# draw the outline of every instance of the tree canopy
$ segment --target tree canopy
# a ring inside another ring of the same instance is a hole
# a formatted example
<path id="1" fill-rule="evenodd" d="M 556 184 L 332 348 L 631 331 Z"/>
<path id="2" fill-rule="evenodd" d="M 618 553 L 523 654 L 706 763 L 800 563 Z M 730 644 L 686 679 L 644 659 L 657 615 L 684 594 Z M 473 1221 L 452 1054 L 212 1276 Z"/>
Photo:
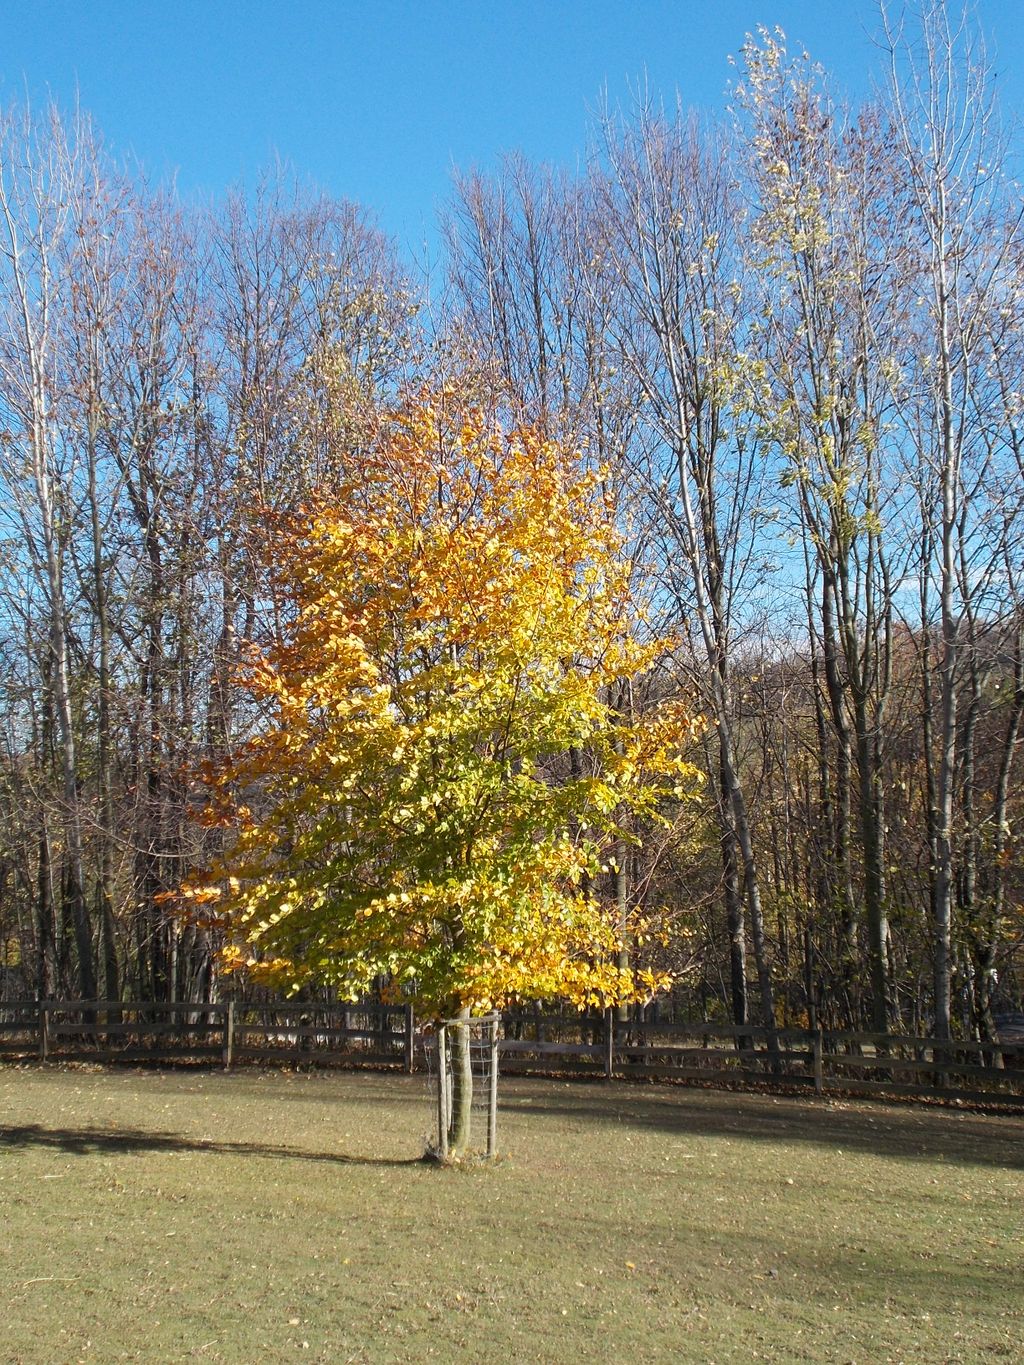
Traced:
<path id="1" fill-rule="evenodd" d="M 488 1009 L 515 997 L 608 1004 L 650 993 L 665 982 L 650 971 L 633 972 L 620 959 L 623 942 L 638 928 L 593 892 L 596 879 L 623 845 L 626 821 L 667 822 L 698 779 L 684 752 L 695 725 L 683 704 L 669 699 L 633 720 L 614 705 L 618 684 L 651 667 L 667 642 L 640 639 L 630 593 L 630 568 L 599 473 L 585 473 L 577 455 L 527 429 L 508 433 L 477 412 L 450 414 L 443 399 L 417 405 L 395 420 L 345 484 L 270 525 L 268 544 L 284 627 L 278 640 L 253 650 L 244 667 L 245 685 L 265 710 L 265 722 L 246 745 L 202 773 L 210 799 L 205 819 L 233 830 L 227 850 L 205 877 L 184 888 L 186 903 L 215 917 L 228 936 L 225 961 L 296 989 L 308 981 L 327 982 L 355 1000 L 381 979 L 436 1013 Z"/>

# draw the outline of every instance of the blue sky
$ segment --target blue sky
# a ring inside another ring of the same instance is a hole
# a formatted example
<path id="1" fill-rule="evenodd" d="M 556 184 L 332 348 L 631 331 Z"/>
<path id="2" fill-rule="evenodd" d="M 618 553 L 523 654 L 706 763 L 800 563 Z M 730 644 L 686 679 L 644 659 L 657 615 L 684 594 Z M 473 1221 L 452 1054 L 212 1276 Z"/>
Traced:
<path id="1" fill-rule="evenodd" d="M 64 103 L 76 94 L 117 149 L 134 152 L 155 176 L 175 173 L 183 193 L 217 193 L 280 155 L 324 188 L 370 207 L 408 251 L 432 237 L 436 211 L 446 196 L 452 167 L 491 166 L 502 151 L 520 149 L 533 159 L 575 164 L 585 147 L 588 115 L 605 87 L 614 101 L 645 76 L 653 91 L 698 107 L 721 108 L 731 71 L 727 58 L 757 24 L 780 25 L 792 41 L 800 41 L 855 94 L 866 90 L 878 17 L 874 0 L 23 0 L 0 0 L 0 88 L 6 98 L 51 92 Z M 1024 0 L 978 0 L 976 9 L 990 39 L 1008 112 L 1024 109 Z"/>

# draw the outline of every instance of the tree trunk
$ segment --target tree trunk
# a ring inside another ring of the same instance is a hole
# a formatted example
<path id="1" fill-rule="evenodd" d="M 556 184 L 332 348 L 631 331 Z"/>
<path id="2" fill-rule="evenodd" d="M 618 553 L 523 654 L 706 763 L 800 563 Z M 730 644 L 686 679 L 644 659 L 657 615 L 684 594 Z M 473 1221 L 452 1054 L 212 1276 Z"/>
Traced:
<path id="1" fill-rule="evenodd" d="M 746 975 L 746 949 L 744 913 L 737 866 L 736 839 L 724 798 L 720 815 L 724 890 L 729 944 L 731 1000 L 733 1023 L 744 1024 L 749 1023 L 749 1012 Z"/>
<path id="2" fill-rule="evenodd" d="M 460 1157 L 467 1152 L 471 1136 L 471 1119 L 473 1088 L 472 1059 L 470 1042 L 469 1009 L 464 1007 L 457 1013 L 459 1022 L 448 1025 L 451 1038 L 451 1113 L 448 1137 L 450 1157 Z"/>

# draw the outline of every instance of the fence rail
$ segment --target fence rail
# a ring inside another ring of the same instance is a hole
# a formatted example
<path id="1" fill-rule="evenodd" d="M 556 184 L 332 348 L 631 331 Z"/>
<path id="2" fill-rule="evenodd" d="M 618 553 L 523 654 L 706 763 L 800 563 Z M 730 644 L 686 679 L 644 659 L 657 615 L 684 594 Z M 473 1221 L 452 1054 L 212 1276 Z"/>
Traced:
<path id="1" fill-rule="evenodd" d="M 712 1085 L 756 1085 L 819 1094 L 895 1095 L 1001 1105 L 1024 1110 L 1024 1042 L 983 1042 L 829 1030 L 774 1029 L 744 1025 L 616 1022 L 610 1015 L 545 1015 L 535 1011 L 505 1014 L 500 1044 L 501 1070 L 507 1074 L 572 1074 L 608 1079 L 663 1079 Z M 221 1064 L 288 1062 L 297 1065 L 398 1067 L 410 1072 L 422 1066 L 431 1037 L 418 1028 L 410 1006 L 363 1003 L 351 1005 L 93 1001 L 0 1001 L 0 1058 L 51 1061 L 116 1061 Z"/>

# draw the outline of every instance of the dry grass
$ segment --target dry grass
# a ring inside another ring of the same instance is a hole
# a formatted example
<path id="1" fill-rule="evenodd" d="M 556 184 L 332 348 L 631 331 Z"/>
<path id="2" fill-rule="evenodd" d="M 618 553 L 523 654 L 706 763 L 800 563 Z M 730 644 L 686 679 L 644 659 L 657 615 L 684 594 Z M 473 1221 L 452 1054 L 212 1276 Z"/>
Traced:
<path id="1" fill-rule="evenodd" d="M 924 1361 L 1019 1359 L 1024 1338 L 1022 1188 L 1024 1120 L 864 1104 L 830 1104 L 675 1089 L 504 1081 L 501 1142 L 509 1156 L 494 1167 L 440 1170 L 418 1161 L 431 1118 L 422 1078 L 382 1076 L 0 1069 L 0 1200 L 5 1214 L 0 1256 L 0 1358 L 10 1362 L 117 1361 L 543 1361 Z"/>

